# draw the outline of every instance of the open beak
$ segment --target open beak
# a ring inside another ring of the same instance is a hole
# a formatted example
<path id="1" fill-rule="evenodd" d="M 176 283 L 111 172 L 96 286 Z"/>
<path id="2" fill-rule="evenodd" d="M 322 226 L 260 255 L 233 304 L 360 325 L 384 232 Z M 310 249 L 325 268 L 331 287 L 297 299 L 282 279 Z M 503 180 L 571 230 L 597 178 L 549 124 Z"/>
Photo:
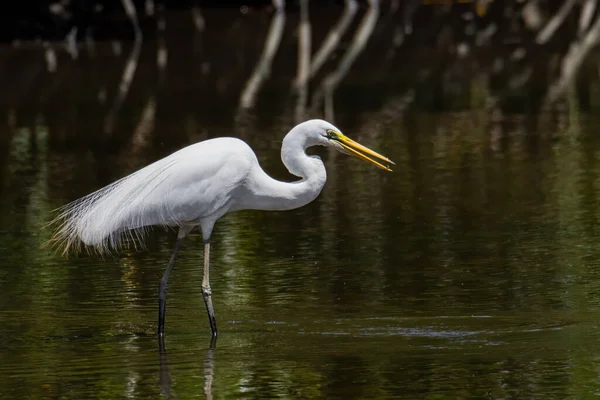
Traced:
<path id="1" fill-rule="evenodd" d="M 390 172 L 393 170 L 386 165 L 385 165 L 378 161 L 388 164 L 395 165 L 395 163 L 387 158 L 373 151 L 338 132 L 336 132 L 336 137 L 334 138 L 342 147 L 345 150 L 351 155 L 355 156 L 361 159 L 369 162 L 375 165 L 380 168 Z"/>

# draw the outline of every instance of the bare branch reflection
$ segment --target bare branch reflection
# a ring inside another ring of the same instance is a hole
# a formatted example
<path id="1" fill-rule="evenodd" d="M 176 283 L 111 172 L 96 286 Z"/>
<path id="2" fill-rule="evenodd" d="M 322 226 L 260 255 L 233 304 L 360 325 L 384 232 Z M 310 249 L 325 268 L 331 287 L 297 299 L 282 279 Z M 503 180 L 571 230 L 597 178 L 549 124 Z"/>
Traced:
<path id="1" fill-rule="evenodd" d="M 105 119 L 104 129 L 109 135 L 113 131 L 116 118 L 129 92 L 137 67 L 142 46 L 142 33 L 137 19 L 135 6 L 131 0 L 122 0 L 123 6 L 127 14 L 131 21 L 134 30 L 135 38 L 133 46 L 125 65 L 115 100 Z"/>
<path id="2" fill-rule="evenodd" d="M 334 120 L 333 97 L 336 88 L 344 77 L 349 71 L 354 62 L 358 56 L 364 49 L 373 31 L 379 16 L 379 0 L 369 0 L 370 6 L 362 20 L 358 29 L 354 36 L 352 41 L 335 71 L 324 78 L 318 90 L 315 94 L 312 104 L 313 108 L 321 107 L 323 97 L 325 100 L 325 112 L 326 118 L 332 121 Z"/>
<path id="3" fill-rule="evenodd" d="M 166 41 L 165 37 L 166 33 L 166 25 L 164 5 L 162 3 L 158 5 L 157 20 L 157 57 L 156 61 L 161 81 L 164 79 L 165 71 L 167 65 L 168 57 L 168 50 L 166 45 Z"/>
<path id="4" fill-rule="evenodd" d="M 265 41 L 264 49 L 252 75 L 249 79 L 240 97 L 240 107 L 246 109 L 254 106 L 256 96 L 262 85 L 264 80 L 269 76 L 273 59 L 278 49 L 284 31 L 285 21 L 285 0 L 272 0 L 276 10 L 273 16 L 270 28 Z"/>
<path id="5" fill-rule="evenodd" d="M 191 8 L 192 18 L 194 25 L 195 28 L 197 32 L 203 32 L 205 29 L 206 25 L 204 15 L 203 17 L 201 9 L 199 5 L 199 3 L 198 5 L 199 0 L 196 0 L 195 4 L 193 4 Z"/>
<path id="6" fill-rule="evenodd" d="M 301 122 L 304 118 L 307 98 L 308 96 L 308 88 L 307 86 L 309 75 L 311 48 L 311 31 L 308 7 L 308 0 L 300 0 L 300 19 L 298 31 L 298 65 L 295 86 L 297 90 L 297 101 L 296 105 L 295 118 L 297 122 Z"/>
<path id="7" fill-rule="evenodd" d="M 334 96 L 344 84 L 355 94 L 374 84 L 386 88 L 384 97 L 395 98 L 410 89 L 414 92 L 415 105 L 440 109 L 473 92 L 488 92 L 504 111 L 517 103 L 512 100 L 518 97 L 534 111 L 561 98 L 583 70 L 582 65 L 598 42 L 597 0 L 567 1 L 552 7 L 537 1 L 524 1 L 522 6 L 483 1 L 467 7 L 459 13 L 455 7 L 435 7 L 419 2 L 389 2 L 389 13 L 385 13 L 381 2 L 373 0 L 357 22 L 358 1 L 348 0 L 333 14 L 326 14 L 313 3 L 301 1 L 297 34 L 297 59 L 291 52 L 285 35 L 296 35 L 296 27 L 285 29 L 286 13 L 283 0 L 274 0 L 274 13 L 267 16 L 269 27 L 265 38 L 260 31 L 248 31 L 240 20 L 238 11 L 227 14 L 200 8 L 199 1 L 195 0 L 186 13 L 168 15 L 168 2 L 142 1 L 156 25 L 139 22 L 133 0 L 121 0 L 124 27 L 133 31 L 136 40 L 130 43 L 117 34 L 96 41 L 94 27 L 71 25 L 58 38 L 68 42 L 57 44 L 43 39 L 36 55 L 45 71 L 41 92 L 65 94 L 66 87 L 59 79 L 65 65 L 83 73 L 94 68 L 122 62 L 122 53 L 128 53 L 118 77 L 114 78 L 109 67 L 95 87 L 80 80 L 77 85 L 84 91 L 91 87 L 102 105 L 99 126 L 103 134 L 113 132 L 126 103 L 137 121 L 146 121 L 168 104 L 161 97 L 182 96 L 173 88 L 186 87 L 190 97 L 202 93 L 201 99 L 220 104 L 219 109 L 225 110 L 233 104 L 235 114 L 260 112 L 254 107 L 262 91 L 284 98 L 289 95 L 288 79 L 293 81 L 293 97 L 272 110 L 298 122 L 311 114 L 335 120 Z M 9 100 L 11 107 L 20 103 L 30 87 L 39 87 L 31 79 L 34 73 L 32 67 L 7 93 L 21 93 L 21 99 Z M 186 47 L 169 44 L 182 42 L 181 29 L 166 29 L 166 21 L 172 19 L 188 25 L 192 53 L 179 51 Z M 136 128 L 126 130 L 124 143 L 134 143 L 138 149 L 153 132 Z M 590 110 L 593 88 L 579 83 L 576 89 L 583 110 Z M 134 93 L 133 85 L 138 76 L 147 81 L 159 81 L 153 93 Z M 248 58 L 253 56 L 257 42 L 262 49 L 249 76 L 245 76 Z M 243 21 L 262 18 L 266 15 L 246 6 Z M 75 54 L 78 36 L 87 44 L 88 52 Z M 144 63 L 144 47 L 155 54 L 155 63 Z M 104 83 L 108 80 L 119 79 L 117 91 L 107 90 Z M 142 41 L 142 30 L 151 30 L 157 41 Z M 207 31 L 204 26 L 213 17 L 217 22 L 214 30 Z M 25 45 L 16 41 L 14 51 L 24 51 Z M 586 79 L 593 79 L 593 67 L 586 71 Z M 200 104 L 196 109 L 209 110 L 212 105 Z M 285 53 L 277 63 L 275 72 L 275 56 Z M 118 140 L 110 135 L 103 135 L 105 140 Z M 484 106 L 466 99 L 465 104 Z M 328 62 L 333 70 L 323 73 Z M 173 66 L 167 71 L 167 57 Z M 381 61 L 361 63 L 362 59 Z M 311 79 L 316 81 L 311 94 Z M 432 46 L 419 46 L 425 41 Z"/>
<path id="8" fill-rule="evenodd" d="M 579 22 L 579 26 L 578 35 L 581 36 L 586 32 L 592 20 L 592 18 L 596 9 L 597 4 L 597 0 L 584 0 L 584 2 L 580 16 Z"/>
<path id="9" fill-rule="evenodd" d="M 564 2 L 562 7 L 538 34 L 536 39 L 539 44 L 543 44 L 547 42 L 553 36 L 556 31 L 563 23 L 578 0 L 568 0 Z"/>
<path id="10" fill-rule="evenodd" d="M 139 121 L 133 133 L 131 141 L 131 153 L 136 154 L 141 152 L 147 145 L 149 141 L 149 137 L 153 131 L 156 114 L 156 102 L 154 96 L 150 96 L 142 113 Z"/>
<path id="11" fill-rule="evenodd" d="M 141 40 L 142 32 L 138 21 L 136 9 L 135 5 L 132 0 L 121 0 L 124 9 L 133 27 L 134 33 L 136 40 Z"/>
<path id="12" fill-rule="evenodd" d="M 141 37 L 139 40 L 135 40 L 131 51 L 127 60 L 126 61 L 117 93 L 114 102 L 105 119 L 104 129 L 106 133 L 112 133 L 117 116 L 129 92 L 132 82 L 134 78 L 138 63 L 142 45 Z"/>
<path id="13" fill-rule="evenodd" d="M 581 40 L 573 42 L 570 47 L 562 62 L 561 69 L 561 75 L 557 81 L 550 88 L 547 98 L 547 102 L 554 102 L 565 93 L 567 87 L 574 79 L 588 53 L 600 42 L 600 16 L 597 16 L 594 24 Z"/>
<path id="14" fill-rule="evenodd" d="M 310 76 L 311 78 L 315 76 L 325 62 L 330 58 L 331 54 L 335 51 L 352 20 L 358 8 L 357 4 L 355 0 L 346 0 L 344 10 L 341 17 L 328 34 L 321 46 L 314 56 L 310 68 Z"/>
<path id="15" fill-rule="evenodd" d="M 46 42 L 45 47 L 46 47 L 45 52 L 46 67 L 48 72 L 52 73 L 56 72 L 57 66 L 57 59 L 55 50 L 48 44 Z"/>

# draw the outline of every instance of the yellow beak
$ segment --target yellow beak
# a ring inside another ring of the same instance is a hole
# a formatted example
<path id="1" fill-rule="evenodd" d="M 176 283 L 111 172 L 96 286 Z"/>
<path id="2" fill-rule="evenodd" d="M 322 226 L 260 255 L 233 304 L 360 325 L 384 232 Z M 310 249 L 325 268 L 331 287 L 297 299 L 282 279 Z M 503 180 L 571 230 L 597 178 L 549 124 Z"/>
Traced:
<path id="1" fill-rule="evenodd" d="M 385 165 L 373 159 L 375 158 L 388 164 L 395 165 L 395 163 L 387 158 L 373 151 L 338 132 L 336 132 L 336 136 L 333 140 L 337 140 L 340 145 L 351 154 L 361 159 L 369 162 L 375 165 L 380 168 L 390 172 L 393 170 Z M 368 157 L 370 156 L 374 158 Z"/>

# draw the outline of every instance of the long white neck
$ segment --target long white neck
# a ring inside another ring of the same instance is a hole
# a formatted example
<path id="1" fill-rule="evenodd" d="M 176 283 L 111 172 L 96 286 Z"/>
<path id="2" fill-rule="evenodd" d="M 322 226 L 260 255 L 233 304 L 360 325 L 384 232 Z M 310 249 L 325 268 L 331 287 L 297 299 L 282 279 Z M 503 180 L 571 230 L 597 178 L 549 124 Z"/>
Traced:
<path id="1" fill-rule="evenodd" d="M 318 144 L 311 141 L 309 136 L 304 132 L 301 126 L 297 126 L 286 135 L 282 144 L 281 155 L 282 161 L 290 173 L 303 179 L 293 182 L 282 182 L 269 177 L 258 164 L 247 182 L 247 188 L 252 195 L 251 200 L 243 207 L 249 209 L 274 210 L 289 210 L 301 207 L 313 201 L 320 193 L 326 181 L 326 171 L 323 163 L 319 157 L 306 155 L 306 148 Z"/>

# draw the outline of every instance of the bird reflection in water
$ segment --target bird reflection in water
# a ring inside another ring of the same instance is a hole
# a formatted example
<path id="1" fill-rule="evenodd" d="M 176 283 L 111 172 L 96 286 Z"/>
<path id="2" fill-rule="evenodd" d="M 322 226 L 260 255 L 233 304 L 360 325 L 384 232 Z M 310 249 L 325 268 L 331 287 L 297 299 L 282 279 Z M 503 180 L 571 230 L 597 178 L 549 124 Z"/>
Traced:
<path id="1" fill-rule="evenodd" d="M 170 399 L 174 397 L 171 391 L 171 379 L 169 369 L 169 364 L 167 358 L 167 353 L 165 345 L 164 336 L 158 336 L 159 352 L 159 360 L 160 364 L 159 379 L 162 393 L 166 398 Z M 212 385 L 214 378 L 214 353 L 216 346 L 217 336 L 212 336 L 206 354 L 204 361 L 204 392 L 206 400 L 210 400 L 213 398 L 212 393 Z"/>

